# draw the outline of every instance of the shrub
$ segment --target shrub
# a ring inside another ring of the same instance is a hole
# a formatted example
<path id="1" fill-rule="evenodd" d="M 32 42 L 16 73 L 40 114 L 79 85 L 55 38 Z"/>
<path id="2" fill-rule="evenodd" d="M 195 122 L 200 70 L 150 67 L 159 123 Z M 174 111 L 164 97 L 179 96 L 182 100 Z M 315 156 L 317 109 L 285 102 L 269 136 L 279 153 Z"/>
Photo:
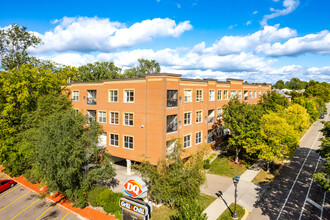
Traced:
<path id="1" fill-rule="evenodd" d="M 204 166 L 203 164 L 204 168 L 205 169 L 209 169 L 211 165 L 210 164 L 210 160 L 208 159 L 204 161 Z"/>
<path id="2" fill-rule="evenodd" d="M 88 194 L 87 199 L 90 204 L 95 207 L 97 206 L 101 206 L 99 202 L 99 196 L 102 191 L 108 188 L 106 187 L 96 187 L 92 189 Z"/>

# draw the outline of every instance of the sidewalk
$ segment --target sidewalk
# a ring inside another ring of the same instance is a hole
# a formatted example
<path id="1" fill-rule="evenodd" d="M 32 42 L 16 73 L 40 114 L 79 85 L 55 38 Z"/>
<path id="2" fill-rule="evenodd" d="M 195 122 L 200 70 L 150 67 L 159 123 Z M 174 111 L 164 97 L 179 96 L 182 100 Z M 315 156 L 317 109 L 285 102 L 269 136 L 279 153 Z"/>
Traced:
<path id="1" fill-rule="evenodd" d="M 265 189 L 261 189 L 258 185 L 251 182 L 254 178 L 261 170 L 260 162 L 257 162 L 251 167 L 241 175 L 240 180 L 237 186 L 238 194 L 238 201 L 237 203 L 247 209 L 251 212 L 254 208 L 254 204 L 257 200 L 259 196 L 258 195 Z M 218 193 L 218 198 L 208 207 L 204 211 L 207 215 L 209 220 L 215 220 L 227 209 L 230 204 L 234 202 L 234 194 L 235 188 L 231 178 L 231 184 L 224 192 L 220 191 Z"/>
<path id="2" fill-rule="evenodd" d="M 67 211 L 68 211 L 75 215 L 79 218 L 83 219 L 96 220 L 115 220 L 115 217 L 107 214 L 103 212 L 97 210 L 90 207 L 86 207 L 82 209 L 74 207 L 71 204 L 65 197 L 60 194 L 55 194 L 51 196 L 46 196 L 46 199 L 56 204 Z M 17 177 L 13 177 L 13 178 L 5 174 L 8 178 L 12 179 L 22 186 L 34 192 L 39 194 L 45 192 L 45 189 L 40 188 L 40 184 L 33 184 L 27 181 L 23 176 Z M 3 168 L 1 164 L 0 167 L 0 172 L 3 172 Z"/>

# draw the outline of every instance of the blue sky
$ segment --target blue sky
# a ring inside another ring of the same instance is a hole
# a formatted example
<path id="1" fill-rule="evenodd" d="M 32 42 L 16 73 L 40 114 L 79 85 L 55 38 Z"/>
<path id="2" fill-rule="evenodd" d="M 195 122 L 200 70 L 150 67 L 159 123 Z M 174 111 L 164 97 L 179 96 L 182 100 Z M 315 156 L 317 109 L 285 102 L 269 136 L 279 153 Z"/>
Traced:
<path id="1" fill-rule="evenodd" d="M 42 0 L 32 1 L 2 1 L 1 6 L 9 10 L 2 10 L 0 14 L 0 28 L 5 28 L 14 23 L 27 28 L 42 39 L 44 44 L 39 47 L 30 49 L 30 53 L 41 58 L 50 59 L 62 64 L 77 66 L 96 61 L 113 61 L 118 67 L 127 68 L 136 65 L 138 58 L 155 59 L 160 63 L 163 72 L 181 73 L 184 77 L 201 78 L 215 78 L 222 80 L 229 78 L 239 78 L 252 82 L 262 82 L 275 83 L 278 79 L 287 80 L 296 77 L 308 81 L 312 79 L 320 81 L 330 82 L 330 34 L 329 30 L 330 12 L 330 2 L 325 0 L 177 0 L 103 1 L 99 0 L 89 1 L 46 1 Z"/>

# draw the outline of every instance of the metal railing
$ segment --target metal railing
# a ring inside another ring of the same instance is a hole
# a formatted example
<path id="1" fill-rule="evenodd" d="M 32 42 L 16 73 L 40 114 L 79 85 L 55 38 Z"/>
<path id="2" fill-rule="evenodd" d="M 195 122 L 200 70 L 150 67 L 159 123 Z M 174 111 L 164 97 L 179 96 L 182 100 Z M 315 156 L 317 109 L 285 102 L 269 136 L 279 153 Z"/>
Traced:
<path id="1" fill-rule="evenodd" d="M 167 99 L 167 107 L 177 107 L 177 99 Z"/>

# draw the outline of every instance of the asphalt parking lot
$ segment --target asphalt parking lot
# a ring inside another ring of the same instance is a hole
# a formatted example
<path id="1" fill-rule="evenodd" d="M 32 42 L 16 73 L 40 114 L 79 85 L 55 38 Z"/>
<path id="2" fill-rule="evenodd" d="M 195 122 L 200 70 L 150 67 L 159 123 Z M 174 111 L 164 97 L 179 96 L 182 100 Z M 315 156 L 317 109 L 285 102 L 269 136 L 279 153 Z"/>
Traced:
<path id="1" fill-rule="evenodd" d="M 48 220 L 52 219 L 57 220 L 75 220 L 79 219 L 77 216 L 63 209 L 54 203 L 49 202 L 45 199 L 40 199 L 37 194 L 36 194 L 18 184 L 11 188 L 1 193 L 0 194 L 0 219 L 3 220 L 31 220 L 29 219 L 38 220 Z M 6 179 L 4 175 L 0 172 L 0 179 Z"/>

